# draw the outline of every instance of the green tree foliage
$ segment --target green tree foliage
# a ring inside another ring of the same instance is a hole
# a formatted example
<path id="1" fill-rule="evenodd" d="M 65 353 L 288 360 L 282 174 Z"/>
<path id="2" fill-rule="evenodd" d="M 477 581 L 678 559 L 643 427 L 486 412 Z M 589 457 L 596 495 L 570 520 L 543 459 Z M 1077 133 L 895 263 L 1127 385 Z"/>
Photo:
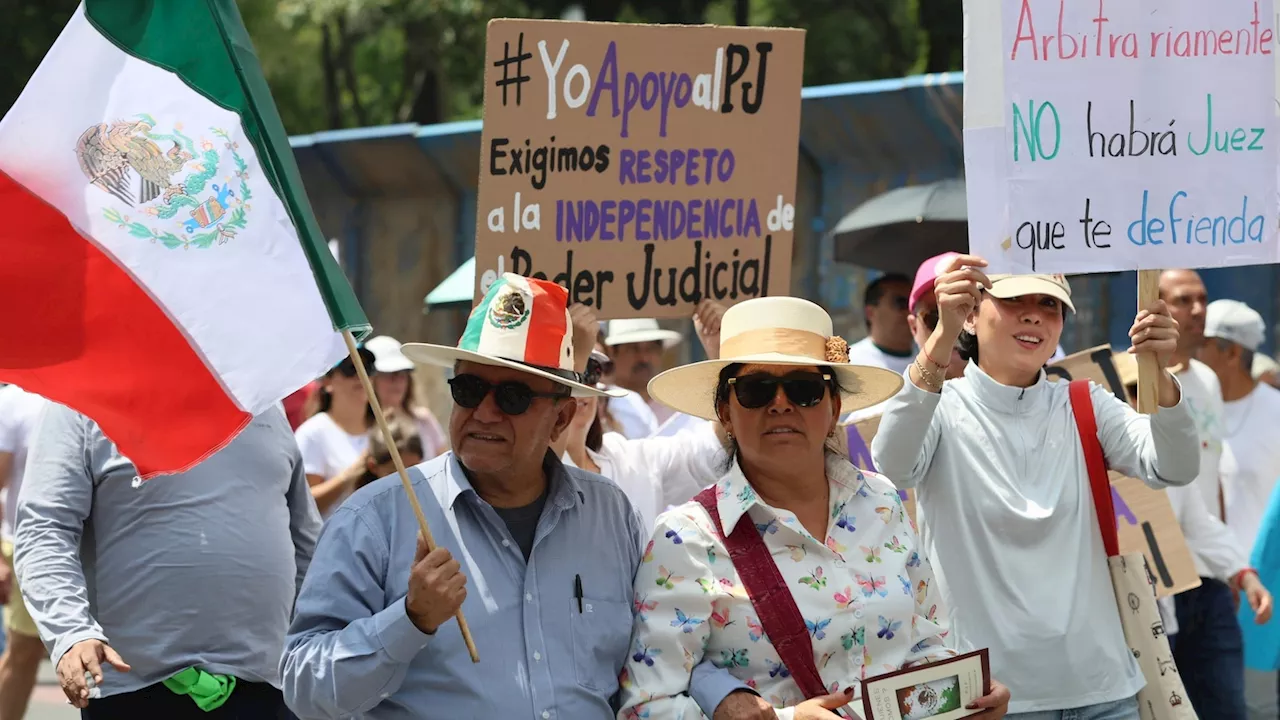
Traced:
<path id="1" fill-rule="evenodd" d="M 629 22 L 747 24 L 806 28 L 805 83 L 815 85 L 960 69 L 962 42 L 961 3 L 952 0 L 599 0 L 237 0 L 287 128 L 293 133 L 408 122 L 423 124 L 481 116 L 484 37 L 487 20 L 493 17 L 563 17 L 571 13 L 584 19 Z M 0 79 L 0 109 L 11 105 L 77 5 L 76 0 L 0 0 L 0 62 L 7 71 Z"/>

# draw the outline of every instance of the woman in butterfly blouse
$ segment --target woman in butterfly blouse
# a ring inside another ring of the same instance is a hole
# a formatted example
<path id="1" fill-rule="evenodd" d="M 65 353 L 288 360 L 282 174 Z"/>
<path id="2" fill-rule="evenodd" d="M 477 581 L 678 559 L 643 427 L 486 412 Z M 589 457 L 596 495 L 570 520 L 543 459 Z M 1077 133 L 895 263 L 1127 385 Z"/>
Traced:
<path id="1" fill-rule="evenodd" d="M 750 299 L 726 311 L 721 326 L 720 359 L 675 368 L 652 379 L 649 394 L 679 411 L 720 422 L 730 440 L 732 457 L 706 500 L 714 505 L 726 535 L 742 522 L 755 525 L 802 617 L 824 695 L 807 699 L 772 644 L 708 510 L 697 499 L 660 515 L 636 578 L 634 642 L 622 678 L 622 718 L 780 718 L 790 720 L 830 718 L 861 695 L 856 681 L 955 654 L 944 646 L 948 615 L 939 602 L 929 562 L 918 551 L 915 533 L 889 480 L 860 471 L 828 446 L 843 409 L 874 404 L 894 394 L 902 381 L 889 371 L 848 365 L 844 340 L 831 337 L 831 318 L 817 305 L 797 298 Z M 705 657 L 759 693 L 735 692 L 722 699 L 690 696 L 690 674 Z M 987 717 L 1001 718 L 1009 693 L 998 684 L 981 705 L 996 709 Z M 719 702 L 716 707 L 699 707 L 699 701 Z"/>

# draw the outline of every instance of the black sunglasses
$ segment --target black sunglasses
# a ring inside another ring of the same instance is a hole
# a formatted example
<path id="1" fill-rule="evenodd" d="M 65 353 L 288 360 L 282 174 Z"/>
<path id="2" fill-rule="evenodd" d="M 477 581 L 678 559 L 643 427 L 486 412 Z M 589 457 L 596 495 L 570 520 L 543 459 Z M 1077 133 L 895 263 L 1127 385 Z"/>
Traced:
<path id="1" fill-rule="evenodd" d="M 938 311 L 930 311 L 918 315 L 927 328 L 931 332 L 935 330 L 940 318 Z"/>
<path id="2" fill-rule="evenodd" d="M 496 405 L 501 412 L 509 416 L 517 416 L 526 412 L 535 398 L 566 398 L 570 396 L 568 389 L 554 393 L 537 392 L 524 383 L 513 381 L 506 381 L 494 384 L 478 376 L 469 374 L 462 374 L 454 377 L 448 381 L 454 402 L 463 408 L 472 409 L 478 408 L 491 391 L 494 393 Z"/>
<path id="3" fill-rule="evenodd" d="M 788 399 L 797 406 L 806 408 L 815 406 L 821 402 L 831 381 L 831 375 L 823 373 L 799 371 L 780 376 L 763 373 L 756 373 L 745 376 L 730 378 L 727 383 L 733 388 L 740 405 L 747 409 L 757 409 L 767 406 L 776 396 L 779 385 Z"/>

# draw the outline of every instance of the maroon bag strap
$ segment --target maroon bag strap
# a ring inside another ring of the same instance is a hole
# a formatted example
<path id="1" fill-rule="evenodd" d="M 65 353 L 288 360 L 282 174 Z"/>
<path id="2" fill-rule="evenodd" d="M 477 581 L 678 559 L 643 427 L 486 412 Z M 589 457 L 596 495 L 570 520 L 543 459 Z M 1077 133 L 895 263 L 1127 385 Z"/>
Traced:
<path id="1" fill-rule="evenodd" d="M 710 486 L 694 497 L 707 511 L 727 549 L 731 560 L 758 615 L 760 623 L 774 649 L 808 700 L 828 693 L 818 672 L 808 629 L 791 593 L 762 537 L 749 517 L 743 517 L 729 537 L 725 536 L 717 507 L 716 486 Z"/>
<path id="2" fill-rule="evenodd" d="M 1104 454 L 1097 436 L 1096 422 L 1089 381 L 1076 379 L 1069 384 L 1069 396 L 1088 471 L 1095 509 L 1106 553 L 1110 557 L 1119 556 L 1118 534 L 1110 481 Z"/>

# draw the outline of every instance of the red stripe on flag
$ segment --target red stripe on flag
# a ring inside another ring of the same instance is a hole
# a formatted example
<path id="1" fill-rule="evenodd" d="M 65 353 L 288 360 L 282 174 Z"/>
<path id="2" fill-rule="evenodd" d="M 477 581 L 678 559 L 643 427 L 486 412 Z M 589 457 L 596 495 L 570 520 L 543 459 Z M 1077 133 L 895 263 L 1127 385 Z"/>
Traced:
<path id="1" fill-rule="evenodd" d="M 539 282 L 530 278 L 528 282 L 533 298 L 533 304 L 525 351 L 525 363 L 551 368 L 561 368 L 562 364 L 560 356 L 565 336 L 568 331 L 566 316 L 568 294 L 564 287 L 549 281 Z"/>
<path id="2" fill-rule="evenodd" d="M 74 409 L 95 420 L 123 454 L 132 460 L 143 478 L 190 468 L 228 443 L 251 419 L 231 398 L 164 309 L 107 253 L 79 233 L 60 213 L 0 171 L 0 212 L 6 220 L 0 226 L 0 307 L 9 318 L 10 338 L 0 346 L 0 379 Z M 156 253 L 184 253 L 156 247 Z"/>

